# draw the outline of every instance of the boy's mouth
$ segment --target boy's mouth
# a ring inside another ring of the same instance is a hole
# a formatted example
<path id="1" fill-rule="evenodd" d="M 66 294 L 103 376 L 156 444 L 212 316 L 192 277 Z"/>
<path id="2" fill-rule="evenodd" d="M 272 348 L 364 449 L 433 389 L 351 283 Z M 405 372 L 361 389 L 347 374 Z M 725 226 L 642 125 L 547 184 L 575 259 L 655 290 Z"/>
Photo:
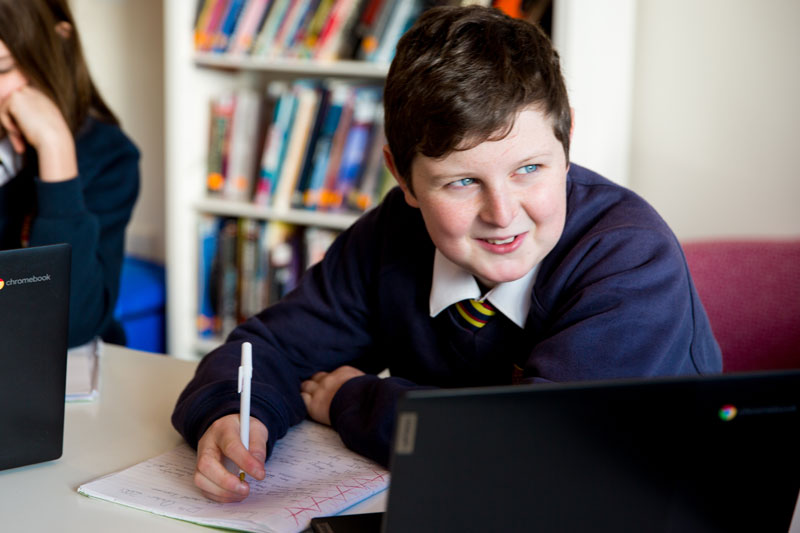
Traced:
<path id="1" fill-rule="evenodd" d="M 517 236 L 512 236 L 507 238 L 501 239 L 485 239 L 485 241 L 489 243 L 494 245 L 498 245 L 507 244 L 513 241 L 516 237 Z"/>
<path id="2" fill-rule="evenodd" d="M 484 243 L 484 247 L 494 253 L 507 253 L 516 250 L 521 244 L 527 232 L 522 233 L 506 237 L 490 238 L 483 238 L 478 240 Z"/>

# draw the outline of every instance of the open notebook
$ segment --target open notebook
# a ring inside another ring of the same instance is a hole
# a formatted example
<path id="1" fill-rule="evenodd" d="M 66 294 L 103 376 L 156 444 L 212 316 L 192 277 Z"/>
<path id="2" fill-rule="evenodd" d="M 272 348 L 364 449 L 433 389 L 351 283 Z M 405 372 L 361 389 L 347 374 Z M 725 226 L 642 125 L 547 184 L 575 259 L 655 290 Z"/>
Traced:
<path id="1" fill-rule="evenodd" d="M 231 504 L 219 504 L 206 499 L 194 485 L 193 479 L 196 457 L 194 450 L 184 444 L 166 453 L 114 474 L 103 477 L 78 487 L 79 493 L 161 515 L 210 526 L 239 530 L 272 533 L 296 533 L 306 530 L 312 517 L 336 514 L 385 489 L 389 479 L 388 472 L 379 465 L 345 448 L 337 433 L 330 428 L 310 421 L 305 421 L 290 429 L 286 436 L 277 443 L 268 464 L 266 480 L 260 482 L 250 478 L 251 494 L 245 501 Z"/>

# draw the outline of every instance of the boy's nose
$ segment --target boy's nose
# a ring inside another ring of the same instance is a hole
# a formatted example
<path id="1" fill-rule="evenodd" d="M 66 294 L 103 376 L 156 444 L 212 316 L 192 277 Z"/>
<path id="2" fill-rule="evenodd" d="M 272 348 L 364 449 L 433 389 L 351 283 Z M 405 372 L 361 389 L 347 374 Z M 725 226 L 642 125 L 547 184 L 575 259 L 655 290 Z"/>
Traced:
<path id="1" fill-rule="evenodd" d="M 501 187 L 487 190 L 484 197 L 483 204 L 480 214 L 481 220 L 486 223 L 498 227 L 507 227 L 514 219 L 516 215 L 517 204 L 514 198 L 505 187 Z"/>

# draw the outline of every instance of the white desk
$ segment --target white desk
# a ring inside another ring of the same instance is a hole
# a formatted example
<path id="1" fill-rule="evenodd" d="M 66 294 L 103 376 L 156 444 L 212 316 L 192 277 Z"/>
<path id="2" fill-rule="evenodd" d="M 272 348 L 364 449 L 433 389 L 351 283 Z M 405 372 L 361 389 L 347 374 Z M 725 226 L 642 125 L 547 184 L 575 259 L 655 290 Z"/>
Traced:
<path id="1" fill-rule="evenodd" d="M 101 373 L 99 398 L 92 403 L 67 403 L 63 456 L 55 461 L 0 472 L 0 531 L 14 533 L 24 531 L 51 531 L 88 533 L 114 531 L 119 533 L 194 532 L 207 531 L 199 526 L 79 495 L 76 488 L 84 483 L 135 464 L 171 449 L 183 440 L 172 427 L 169 418 L 179 394 L 194 373 L 196 363 L 136 351 L 107 344 L 100 359 Z M 381 511 L 385 505 L 385 492 L 353 508 L 349 512 Z M 790 532 L 800 533 L 800 501 Z"/>
<path id="2" fill-rule="evenodd" d="M 67 403 L 65 407 L 65 426 L 63 456 L 58 460 L 0 472 L 0 530 L 12 532 L 22 531 L 129 532 L 156 531 L 198 531 L 198 526 L 124 507 L 120 505 L 88 498 L 77 493 L 77 486 L 103 475 L 122 469 L 164 452 L 179 444 L 183 438 L 172 428 L 169 417 L 179 394 L 193 374 L 196 364 L 110 345 L 105 345 L 100 361 L 99 398 L 90 403 Z"/>
<path id="3" fill-rule="evenodd" d="M 112 531 L 116 533 L 203 532 L 206 528 L 104 501 L 88 498 L 77 493 L 78 486 L 99 477 L 128 467 L 167 451 L 181 443 L 183 438 L 171 426 L 170 417 L 177 398 L 194 373 L 196 363 L 136 351 L 113 345 L 104 345 L 100 361 L 99 397 L 91 403 L 67 403 L 65 409 L 65 426 L 63 456 L 55 461 L 8 470 L 0 471 L 0 532 L 47 531 L 90 533 Z M 349 512 L 366 512 L 383 510 L 383 493 L 353 508 Z"/>

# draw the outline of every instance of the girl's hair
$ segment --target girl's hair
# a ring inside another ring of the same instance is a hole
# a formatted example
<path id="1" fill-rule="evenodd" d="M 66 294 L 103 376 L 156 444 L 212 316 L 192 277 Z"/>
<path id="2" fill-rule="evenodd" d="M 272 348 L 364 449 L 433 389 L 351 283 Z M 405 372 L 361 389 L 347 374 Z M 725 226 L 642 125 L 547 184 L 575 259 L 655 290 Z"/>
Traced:
<path id="1" fill-rule="evenodd" d="M 498 140 L 508 134 L 519 112 L 534 105 L 552 120 L 554 133 L 569 161 L 570 110 L 566 88 L 560 71 L 559 58 L 549 39 L 539 27 L 525 21 L 512 19 L 496 9 L 476 6 L 462 7 L 447 6 L 428 9 L 400 41 L 386 81 L 384 96 L 386 138 L 398 172 L 411 188 L 410 164 L 417 153 L 437 159 L 455 150 L 466 150 L 488 140 Z"/>
<path id="2" fill-rule="evenodd" d="M 74 135 L 89 115 L 102 121 L 118 124 L 118 120 L 103 100 L 91 79 L 83 54 L 77 29 L 66 0 L 0 0 L 0 38 L 12 54 L 17 66 L 33 86 L 40 90 L 53 100 L 65 118 Z M 57 26 L 61 23 L 61 31 L 57 31 Z"/>

